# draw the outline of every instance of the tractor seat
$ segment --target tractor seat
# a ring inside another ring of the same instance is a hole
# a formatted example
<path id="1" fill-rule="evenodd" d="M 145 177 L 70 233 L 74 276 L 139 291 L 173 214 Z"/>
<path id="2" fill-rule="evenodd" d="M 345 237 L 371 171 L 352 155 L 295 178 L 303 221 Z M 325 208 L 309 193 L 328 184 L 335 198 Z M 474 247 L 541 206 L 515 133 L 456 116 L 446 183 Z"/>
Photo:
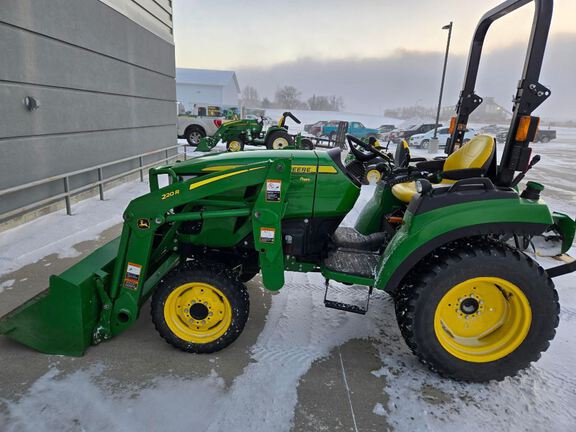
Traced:
<path id="1" fill-rule="evenodd" d="M 495 141 L 493 137 L 486 135 L 477 135 L 459 149 L 447 157 L 443 166 L 443 172 L 449 171 L 476 168 L 483 169 L 486 173 L 495 155 Z M 395 197 L 403 202 L 408 203 L 417 194 L 415 182 L 407 182 L 397 184 L 392 187 L 392 192 Z M 444 179 L 436 186 L 454 184 L 455 180 Z"/>
<path id="2" fill-rule="evenodd" d="M 375 233 L 368 235 L 364 235 L 360 233 L 353 228 L 349 227 L 339 227 L 334 233 L 332 237 L 332 243 L 336 248 L 349 249 L 364 251 L 376 251 L 386 244 L 388 237 L 386 233 L 382 232 Z"/>

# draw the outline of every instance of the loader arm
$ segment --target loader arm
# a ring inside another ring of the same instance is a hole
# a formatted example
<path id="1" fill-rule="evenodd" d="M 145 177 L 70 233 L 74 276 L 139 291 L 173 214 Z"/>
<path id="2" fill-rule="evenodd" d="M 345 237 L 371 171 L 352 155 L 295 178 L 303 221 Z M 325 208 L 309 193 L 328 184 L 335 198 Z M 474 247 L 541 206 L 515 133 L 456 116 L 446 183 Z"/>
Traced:
<path id="1" fill-rule="evenodd" d="M 268 289 L 279 289 L 284 283 L 283 273 L 276 270 L 283 268 L 281 221 L 285 208 L 292 162 L 289 157 L 255 163 L 183 181 L 169 166 L 150 170 L 151 192 L 131 201 L 124 213 L 124 223 L 121 236 L 100 248 L 60 275 L 51 277 L 49 289 L 14 310 L 0 319 L 0 333 L 39 351 L 50 354 L 81 356 L 89 346 L 110 338 L 128 328 L 137 319 L 140 308 L 152 293 L 157 283 L 183 259 L 179 249 L 178 229 L 183 222 L 238 216 L 250 218 L 254 234 L 254 246 L 258 252 L 264 283 Z M 237 188 L 257 187 L 257 197 L 252 202 L 219 200 L 212 197 Z M 173 182 L 169 185 L 159 189 L 157 176 L 168 173 Z"/>
<path id="2" fill-rule="evenodd" d="M 255 248 L 258 253 L 264 284 L 270 289 L 280 289 L 284 282 L 283 271 L 277 271 L 284 268 L 282 248 L 281 220 L 286 207 L 285 199 L 291 171 L 291 158 L 252 164 L 171 184 L 163 188 L 151 192 L 132 201 L 124 212 L 124 222 L 119 249 L 109 290 L 113 305 L 110 327 L 110 336 L 125 330 L 137 318 L 140 307 L 150 295 L 155 285 L 178 261 L 178 241 L 176 234 L 181 222 L 203 220 L 213 218 L 247 217 L 252 220 Z M 189 211 L 193 203 L 203 203 L 203 207 L 218 207 L 221 202 L 215 200 L 211 203 L 210 197 L 234 189 L 245 188 L 250 186 L 260 186 L 256 201 L 251 205 L 243 202 L 229 203 L 227 208 L 212 210 Z M 167 172 L 165 167 L 150 171 L 151 179 Z M 155 249 L 155 237 L 162 238 Z"/>

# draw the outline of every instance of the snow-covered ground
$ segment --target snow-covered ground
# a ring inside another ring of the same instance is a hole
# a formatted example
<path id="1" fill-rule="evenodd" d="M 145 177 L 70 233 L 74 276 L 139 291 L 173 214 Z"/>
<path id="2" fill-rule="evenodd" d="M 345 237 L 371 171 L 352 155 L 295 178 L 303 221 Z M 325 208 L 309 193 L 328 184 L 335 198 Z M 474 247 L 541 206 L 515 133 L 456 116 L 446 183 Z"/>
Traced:
<path id="1" fill-rule="evenodd" d="M 383 293 L 375 293 L 366 317 L 325 309 L 321 289 L 324 279 L 314 274 L 288 273 L 285 287 L 272 298 L 264 327 L 250 351 L 251 361 L 229 386 L 216 371 L 195 379 L 171 376 L 168 371 L 153 380 L 144 380 L 138 385 L 126 385 L 104 377 L 107 366 L 105 361 L 100 365 L 63 374 L 55 362 L 46 374 L 31 385 L 22 397 L 5 400 L 6 414 L 0 417 L 0 430 L 10 432 L 33 431 L 195 431 L 285 431 L 290 430 L 298 400 L 298 383 L 319 360 L 325 358 L 338 347 L 353 339 L 363 339 L 374 345 L 379 353 L 380 365 L 372 371 L 375 380 L 384 378 L 380 398 L 364 401 L 376 416 L 384 416 L 393 428 L 400 431 L 446 430 L 493 431 L 572 431 L 576 430 L 576 377 L 572 369 L 576 361 L 576 276 L 568 275 L 555 280 L 562 307 L 558 333 L 550 348 L 534 366 L 517 377 L 490 384 L 461 384 L 441 379 L 420 365 L 405 345 L 396 326 L 391 299 Z M 77 242 L 95 238 L 104 230 L 120 222 L 121 212 L 130 198 L 145 192 L 148 185 L 135 182 L 110 191 L 104 204 L 93 198 L 75 206 L 74 212 L 83 218 L 68 217 L 62 211 L 0 234 L 0 277 L 52 253 L 73 257 Z M 557 142 L 538 148 L 547 157 L 541 163 L 546 173 L 530 175 L 554 186 L 545 195 L 553 206 L 576 215 L 576 188 L 571 181 L 570 161 L 576 161 L 576 135 L 567 130 Z M 345 221 L 352 223 L 373 191 L 373 185 L 364 188 L 357 204 Z M 0 291 L 11 288 L 13 282 L 5 281 Z"/>

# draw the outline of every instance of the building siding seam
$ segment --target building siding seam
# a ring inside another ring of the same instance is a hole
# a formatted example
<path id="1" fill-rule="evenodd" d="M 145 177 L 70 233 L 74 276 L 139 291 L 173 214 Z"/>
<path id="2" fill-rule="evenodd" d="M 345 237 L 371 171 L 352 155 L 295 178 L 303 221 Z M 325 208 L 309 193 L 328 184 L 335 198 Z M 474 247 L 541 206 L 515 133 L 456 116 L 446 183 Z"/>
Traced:
<path id="1" fill-rule="evenodd" d="M 131 1 L 135 4 L 161 24 L 167 28 L 169 30 L 170 34 L 173 34 L 173 30 L 172 26 L 166 23 L 159 17 L 153 13 L 141 4 L 136 0 Z M 168 11 L 169 19 L 171 22 L 172 20 L 172 16 Z M 153 3 L 157 4 L 156 2 Z"/>
<path id="2" fill-rule="evenodd" d="M 14 85 L 26 86 L 70 91 L 74 92 L 83 93 L 89 93 L 124 97 L 147 100 L 161 101 L 166 102 L 176 102 L 173 98 L 166 99 L 147 96 L 143 96 L 131 94 L 118 93 L 101 91 L 97 90 L 76 88 L 77 87 L 68 87 L 55 85 L 35 83 L 31 82 L 19 81 L 6 80 L 0 79 L 0 84 L 3 83 Z"/>
<path id="3" fill-rule="evenodd" d="M 167 123 L 163 124 L 150 125 L 138 126 L 134 126 L 122 128 L 115 128 L 103 129 L 91 130 L 68 132 L 51 133 L 43 134 L 39 134 L 16 136 L 6 137 L 0 138 L 0 143 L 6 141 L 28 139 L 48 137 L 54 137 L 59 136 L 61 137 L 66 136 L 90 134 L 104 132 L 108 132 L 129 130 L 144 129 L 164 127 L 168 126 L 176 128 L 176 123 Z"/>
<path id="4" fill-rule="evenodd" d="M 68 46 L 83 50 L 94 54 L 114 60 L 134 67 L 154 73 L 163 76 L 170 78 L 175 78 L 175 75 L 169 75 L 153 69 L 125 60 L 85 47 L 44 34 L 19 26 L 6 22 L 0 20 L 0 25 L 4 25 L 13 28 L 36 35 L 36 36 L 59 42 Z M 139 25 L 137 22 L 133 24 Z M 163 40 L 165 39 L 159 38 Z"/>

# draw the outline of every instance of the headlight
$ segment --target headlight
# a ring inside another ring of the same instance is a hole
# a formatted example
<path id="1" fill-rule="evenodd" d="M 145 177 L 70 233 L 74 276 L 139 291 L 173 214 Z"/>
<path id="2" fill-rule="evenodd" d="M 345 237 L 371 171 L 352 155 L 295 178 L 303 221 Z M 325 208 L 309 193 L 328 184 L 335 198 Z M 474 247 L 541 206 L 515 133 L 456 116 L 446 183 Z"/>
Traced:
<path id="1" fill-rule="evenodd" d="M 417 179 L 415 183 L 416 190 L 418 194 L 425 194 L 429 193 L 432 189 L 432 186 L 430 182 L 426 179 Z"/>

